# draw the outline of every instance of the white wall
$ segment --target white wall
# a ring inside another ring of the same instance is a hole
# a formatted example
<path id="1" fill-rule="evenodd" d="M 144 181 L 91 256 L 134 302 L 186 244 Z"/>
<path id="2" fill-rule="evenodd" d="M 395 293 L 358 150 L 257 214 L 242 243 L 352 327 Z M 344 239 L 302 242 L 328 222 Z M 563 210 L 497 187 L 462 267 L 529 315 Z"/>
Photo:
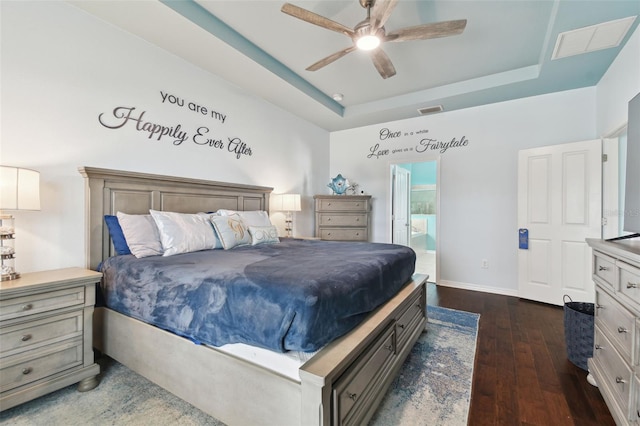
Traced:
<path id="1" fill-rule="evenodd" d="M 303 194 L 303 212 L 296 214 L 296 235 L 313 235 L 312 196 L 326 186 L 329 167 L 327 132 L 237 88 L 167 52 L 63 2 L 1 2 L 2 69 L 0 164 L 36 169 L 41 172 L 41 212 L 17 212 L 16 268 L 22 272 L 85 265 L 84 246 L 84 181 L 76 169 L 81 165 L 268 186 L 274 187 L 274 193 L 295 191 Z M 100 125 L 98 118 L 101 113 L 108 125 L 123 124 L 112 115 L 115 107 L 135 107 L 134 117 L 144 110 L 143 120 L 174 128 L 179 124 L 188 139 L 176 146 L 170 136 L 148 138 L 149 133 L 137 130 L 135 122 L 129 121 L 117 130 Z M 192 139 L 199 127 L 208 127 L 210 135 L 225 142 L 224 150 L 194 143 Z M 238 137 L 251 149 L 251 155 L 237 156 L 227 150 L 228 138 Z M 161 91 L 184 99 L 184 107 L 163 102 Z M 189 102 L 206 107 L 207 116 L 189 109 Z M 210 114 L 212 110 L 227 116 L 224 122 Z M 282 222 L 282 214 L 274 214 L 273 221 Z"/>
<path id="2" fill-rule="evenodd" d="M 640 92 L 640 27 L 637 27 L 623 49 L 614 61 L 597 85 L 597 125 L 598 135 L 605 136 L 627 123 L 628 103 L 634 96 Z"/>
<path id="3" fill-rule="evenodd" d="M 390 164 L 396 162 L 426 161 L 440 156 L 440 225 L 439 232 L 441 268 L 440 273 L 441 282 L 457 286 L 515 295 L 517 291 L 517 156 L 520 149 L 592 139 L 596 137 L 595 118 L 596 88 L 586 88 L 394 122 L 331 133 L 330 149 L 331 176 L 338 173 L 361 184 L 363 189 L 373 196 L 373 240 L 380 242 L 390 242 L 390 193 L 389 172 Z M 448 148 L 444 153 L 430 149 L 425 153 L 416 152 L 421 140 L 428 137 L 444 142 L 467 140 L 466 146 Z M 377 158 L 368 158 L 371 148 L 378 144 L 380 150 L 388 149 L 390 154 Z M 400 133 L 400 137 L 381 140 L 381 128 Z M 481 259 L 488 259 L 489 269 L 481 269 Z"/>

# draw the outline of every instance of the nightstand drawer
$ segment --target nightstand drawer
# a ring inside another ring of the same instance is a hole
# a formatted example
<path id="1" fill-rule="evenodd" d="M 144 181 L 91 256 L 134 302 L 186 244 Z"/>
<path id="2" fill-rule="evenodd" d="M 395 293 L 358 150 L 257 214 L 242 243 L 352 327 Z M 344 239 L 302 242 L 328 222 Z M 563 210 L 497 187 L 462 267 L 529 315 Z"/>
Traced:
<path id="1" fill-rule="evenodd" d="M 75 337 L 82 336 L 83 330 L 83 310 L 47 317 L 0 328 L 0 357 L 5 357 L 10 356 L 25 350 L 29 350 Z"/>
<path id="2" fill-rule="evenodd" d="M 2 365 L 0 372 L 0 391 L 3 392 L 47 377 L 71 368 L 82 365 L 83 359 L 83 350 L 82 339 L 78 338 L 68 342 L 68 343 L 45 348 L 47 350 L 39 350 L 28 354 L 29 356 L 18 355 L 4 359 Z"/>
<path id="3" fill-rule="evenodd" d="M 366 214 L 332 214 L 322 213 L 318 215 L 320 224 L 322 226 L 351 226 L 358 227 L 366 226 L 368 218 Z"/>
<path id="4" fill-rule="evenodd" d="M 593 264 L 593 274 L 601 279 L 613 288 L 616 281 L 616 271 L 615 260 L 599 252 L 594 251 Z"/>
<path id="5" fill-rule="evenodd" d="M 369 212 L 369 200 L 365 199 L 340 199 L 340 197 L 336 197 L 331 199 L 319 199 L 317 211 L 360 211 Z"/>
<path id="6" fill-rule="evenodd" d="M 9 299 L 0 301 L 0 320 L 6 320 L 72 306 L 83 306 L 85 299 L 84 287 L 73 288 Z"/>
<path id="7" fill-rule="evenodd" d="M 320 228 L 320 238 L 324 240 L 356 241 L 367 241 L 368 237 L 367 228 L 352 228 L 348 229 L 332 228 Z"/>

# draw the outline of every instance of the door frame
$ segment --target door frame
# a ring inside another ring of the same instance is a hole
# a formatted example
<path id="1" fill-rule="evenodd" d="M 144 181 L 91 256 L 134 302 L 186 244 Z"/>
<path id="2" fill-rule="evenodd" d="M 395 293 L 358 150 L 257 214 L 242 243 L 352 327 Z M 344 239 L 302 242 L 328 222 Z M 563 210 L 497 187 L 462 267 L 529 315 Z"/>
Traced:
<path id="1" fill-rule="evenodd" d="M 435 255 L 436 271 L 436 277 L 429 277 L 429 282 L 440 282 L 441 271 L 440 264 L 440 258 L 441 246 L 440 242 L 442 237 L 441 228 L 441 214 L 440 210 L 441 200 L 441 192 L 440 188 L 441 182 L 441 156 L 427 156 L 417 159 L 414 157 L 407 159 L 400 159 L 387 162 L 388 177 L 387 194 L 388 203 L 387 204 L 386 217 L 387 237 L 389 242 L 393 241 L 392 215 L 394 187 L 393 178 L 393 165 L 416 163 L 431 162 L 436 162 L 436 251 Z"/>

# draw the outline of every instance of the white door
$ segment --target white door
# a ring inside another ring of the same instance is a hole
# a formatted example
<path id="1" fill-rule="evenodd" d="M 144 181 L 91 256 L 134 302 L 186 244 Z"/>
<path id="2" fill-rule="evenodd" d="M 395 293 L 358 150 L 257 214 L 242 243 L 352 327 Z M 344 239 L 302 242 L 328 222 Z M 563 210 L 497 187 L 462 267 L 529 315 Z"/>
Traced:
<path id="1" fill-rule="evenodd" d="M 618 237 L 622 235 L 619 218 L 620 214 L 619 209 L 619 157 L 618 153 L 619 149 L 619 143 L 618 138 L 607 138 L 603 140 L 603 161 L 602 168 L 603 174 L 602 178 L 603 182 L 603 197 L 602 201 L 603 211 L 602 236 L 605 239 Z"/>
<path id="2" fill-rule="evenodd" d="M 601 238 L 601 181 L 602 177 L 601 160 L 601 140 L 586 141 L 519 151 L 518 176 L 518 228 L 528 230 L 528 249 L 519 249 L 518 262 L 519 297 L 562 306 L 564 294 L 569 295 L 573 301 L 593 302 L 595 297 L 591 273 L 591 250 L 585 242 L 585 238 Z"/>
<path id="3" fill-rule="evenodd" d="M 392 236 L 393 243 L 406 246 L 410 246 L 410 183 L 411 185 L 410 171 L 394 164 L 393 196 L 392 227 Z"/>

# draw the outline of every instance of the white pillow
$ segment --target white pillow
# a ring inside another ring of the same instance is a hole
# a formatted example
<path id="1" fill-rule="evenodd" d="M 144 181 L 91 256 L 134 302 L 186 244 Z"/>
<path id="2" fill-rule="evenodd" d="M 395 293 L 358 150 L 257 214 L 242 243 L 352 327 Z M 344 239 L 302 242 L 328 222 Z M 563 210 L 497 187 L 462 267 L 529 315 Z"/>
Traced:
<path id="1" fill-rule="evenodd" d="M 227 250 L 240 245 L 248 245 L 251 241 L 251 237 L 246 226 L 240 216 L 236 214 L 226 216 L 212 216 L 210 219 L 225 250 Z"/>
<path id="2" fill-rule="evenodd" d="M 133 215 L 117 212 L 116 215 L 128 245 L 132 254 L 138 258 L 159 255 L 163 255 L 163 250 L 159 232 L 155 222 L 150 215 Z"/>
<path id="3" fill-rule="evenodd" d="M 235 214 L 239 215 L 242 219 L 247 227 L 250 226 L 271 226 L 273 225 L 270 220 L 267 212 L 262 210 L 246 211 L 239 211 L 220 209 L 217 213 L 223 216 L 227 216 Z"/>
<path id="4" fill-rule="evenodd" d="M 273 226 L 250 226 L 248 227 L 251 238 L 251 245 L 265 244 L 272 243 L 276 243 L 280 242 L 278 236 L 277 227 Z"/>
<path id="5" fill-rule="evenodd" d="M 149 210 L 156 224 L 160 234 L 160 238 L 164 252 L 163 256 L 170 256 L 172 255 L 222 247 L 217 238 L 207 214 L 189 214 L 161 211 Z"/>

